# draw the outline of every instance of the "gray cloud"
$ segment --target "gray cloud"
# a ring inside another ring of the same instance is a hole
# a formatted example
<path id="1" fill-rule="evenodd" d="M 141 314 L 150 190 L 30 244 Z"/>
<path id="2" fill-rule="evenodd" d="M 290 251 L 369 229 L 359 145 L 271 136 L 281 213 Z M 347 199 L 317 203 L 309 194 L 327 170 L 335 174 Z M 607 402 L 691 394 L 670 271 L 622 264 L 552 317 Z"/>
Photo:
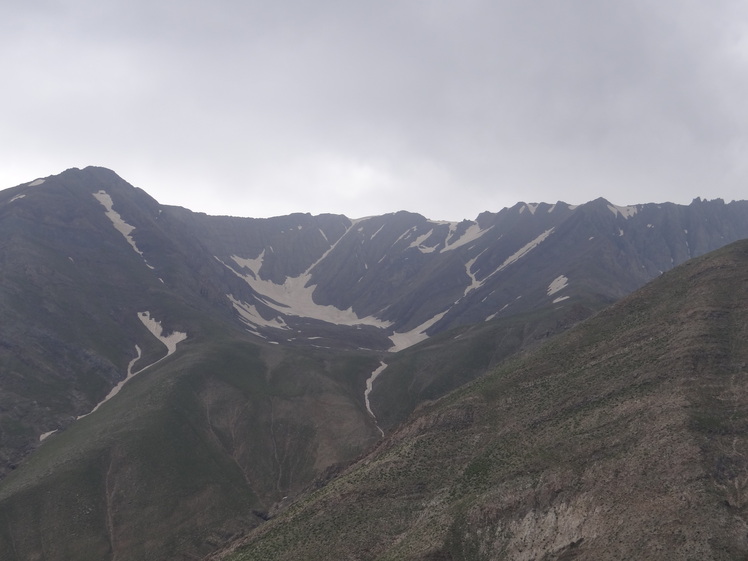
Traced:
<path id="1" fill-rule="evenodd" d="M 103 3 L 66 0 L 14 5 L 0 25 L 5 87 L 0 94 L 4 112 L 0 143 L 7 164 L 0 172 L 0 185 L 9 186 L 73 166 L 106 165 L 162 201 L 208 212 L 261 216 L 299 211 L 342 212 L 354 217 L 408 208 L 434 218 L 457 219 L 514 204 L 517 200 L 582 202 L 602 195 L 619 204 L 670 200 L 687 203 L 692 197 L 744 198 L 748 131 L 748 10 L 741 2 L 649 1 L 604 2 L 440 1 L 360 2 L 119 1 Z"/>

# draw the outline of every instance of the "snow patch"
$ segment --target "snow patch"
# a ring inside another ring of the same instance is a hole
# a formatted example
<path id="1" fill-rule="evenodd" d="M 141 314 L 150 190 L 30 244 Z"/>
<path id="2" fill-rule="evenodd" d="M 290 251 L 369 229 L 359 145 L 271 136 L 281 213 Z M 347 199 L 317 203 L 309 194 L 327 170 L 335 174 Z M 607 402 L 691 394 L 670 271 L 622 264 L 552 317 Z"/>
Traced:
<path id="1" fill-rule="evenodd" d="M 547 230 L 521 248 L 511 256 L 505 260 L 502 264 L 492 275 L 504 269 L 510 265 L 516 262 L 534 249 L 554 232 L 555 227 Z"/>
<path id="2" fill-rule="evenodd" d="M 23 194 L 18 194 L 8 201 L 10 203 L 23 198 L 27 195 Z"/>
<path id="3" fill-rule="evenodd" d="M 638 211 L 638 206 L 627 206 L 623 207 L 610 204 L 608 204 L 608 208 L 613 214 L 617 216 L 619 214 L 626 219 L 633 217 Z"/>
<path id="4" fill-rule="evenodd" d="M 568 286 L 568 279 L 565 275 L 561 275 L 553 280 L 549 285 L 547 291 L 547 295 L 550 296 L 560 291 Z"/>
<path id="5" fill-rule="evenodd" d="M 262 266 L 265 254 L 264 248 L 259 255 L 259 256 L 253 259 L 249 258 L 241 258 L 236 256 L 232 256 L 232 258 L 236 263 L 242 267 L 249 269 L 255 277 L 259 278 L 259 273 Z"/>
<path id="6" fill-rule="evenodd" d="M 365 403 L 367 410 L 374 420 L 376 425 L 382 436 L 384 436 L 384 432 L 379 426 L 376 422 L 376 417 L 373 412 L 371 408 L 369 397 L 371 392 L 373 388 L 373 384 L 377 377 L 386 369 L 387 365 L 384 361 L 381 361 L 379 367 L 374 370 L 366 382 L 366 388 L 364 394 Z"/>
<path id="7" fill-rule="evenodd" d="M 484 321 L 487 322 L 495 318 L 496 317 L 511 304 L 507 303 L 498 311 L 491 315 L 487 317 Z"/>
<path id="8" fill-rule="evenodd" d="M 416 230 L 415 226 L 407 230 L 396 239 L 392 246 L 396 245 L 397 243 L 407 237 Z"/>
<path id="9" fill-rule="evenodd" d="M 450 311 L 446 310 L 424 322 L 415 328 L 407 332 L 396 332 L 389 336 L 393 344 L 388 351 L 396 352 L 414 345 L 428 338 L 428 336 L 425 332 L 432 326 L 440 320 Z"/>
<path id="10" fill-rule="evenodd" d="M 370 239 L 373 240 L 381 231 L 384 228 L 385 224 L 382 224 L 378 230 L 372 235 Z"/>
<path id="11" fill-rule="evenodd" d="M 28 184 L 27 186 L 34 187 L 34 186 L 38 186 L 44 183 L 45 181 L 45 179 L 39 178 L 41 179 L 36 179 L 36 180 Z"/>
<path id="12" fill-rule="evenodd" d="M 558 303 L 565 300 L 569 298 L 569 296 L 562 296 L 564 297 L 559 297 L 553 300 L 553 304 Z"/>
<path id="13" fill-rule="evenodd" d="M 177 344 L 187 339 L 187 334 L 183 332 L 173 332 L 167 336 L 163 334 L 163 329 L 160 322 L 151 317 L 150 312 L 146 311 L 138 314 L 139 319 L 149 331 L 167 347 L 167 355 L 158 360 L 162 360 L 176 351 Z"/>
<path id="14" fill-rule="evenodd" d="M 482 230 L 478 224 L 474 223 L 458 238 L 453 241 L 448 240 L 445 244 L 445 247 L 440 251 L 450 251 L 474 241 L 480 237 L 486 232 L 492 228 Z M 452 233 L 452 228 L 450 228 L 450 233 Z"/>
<path id="15" fill-rule="evenodd" d="M 448 222 L 446 223 L 448 226 L 448 230 L 447 234 L 445 238 L 445 246 L 449 244 L 448 243 L 450 239 L 453 235 L 457 229 L 458 223 L 454 222 Z"/>
<path id="16" fill-rule="evenodd" d="M 133 365 L 141 358 L 141 350 L 139 346 L 135 344 L 136 353 L 136 357 L 129 362 L 127 372 L 126 378 L 121 381 L 113 388 L 110 391 L 104 399 L 96 405 L 94 409 L 88 414 L 78 417 L 78 419 L 82 418 L 94 412 L 102 405 L 116 395 L 129 380 L 145 368 L 136 372 L 132 372 Z"/>
<path id="17" fill-rule="evenodd" d="M 477 280 L 475 275 L 472 271 L 473 266 L 477 260 L 487 249 L 486 249 L 474 258 L 468 261 L 465 265 L 467 274 L 471 280 L 471 285 L 467 287 L 464 292 L 463 297 L 467 296 L 467 294 L 480 287 L 483 284 Z"/>
<path id="18" fill-rule="evenodd" d="M 167 354 L 161 358 L 133 373 L 132 369 L 139 359 L 141 358 L 142 352 L 139 346 L 135 344 L 136 356 L 129 362 L 126 377 L 115 386 L 99 404 L 90 412 L 77 418 L 80 419 L 95 412 L 102 405 L 116 395 L 130 379 L 157 364 L 175 352 L 178 343 L 187 339 L 187 334 L 182 332 L 174 332 L 168 335 L 164 335 L 161 323 L 150 316 L 150 312 L 147 311 L 138 313 L 138 317 L 143 324 L 151 333 L 155 337 L 165 345 L 167 349 Z"/>
<path id="19" fill-rule="evenodd" d="M 232 295 L 228 294 L 226 296 L 231 302 L 233 306 L 237 311 L 244 322 L 249 324 L 254 327 L 262 326 L 288 330 L 290 329 L 283 319 L 277 317 L 267 321 L 258 311 L 256 307 L 236 299 Z"/>
<path id="20" fill-rule="evenodd" d="M 154 269 L 145 259 L 144 254 L 140 251 L 131 235 L 135 228 L 124 221 L 120 215 L 113 208 L 113 202 L 109 194 L 104 191 L 104 189 L 92 194 L 106 209 L 106 216 L 109 218 L 116 230 L 122 234 L 137 254 L 141 256 L 148 267 Z"/>
<path id="21" fill-rule="evenodd" d="M 416 240 L 411 243 L 407 248 L 416 248 L 422 253 L 430 253 L 435 251 L 436 247 L 432 247 L 422 246 L 423 242 L 427 240 L 433 233 L 433 228 L 426 233 L 422 235 L 417 237 Z"/>
<path id="22" fill-rule="evenodd" d="M 57 429 L 44 433 L 39 437 L 39 441 L 42 442 L 47 438 L 56 432 L 57 432 Z"/>

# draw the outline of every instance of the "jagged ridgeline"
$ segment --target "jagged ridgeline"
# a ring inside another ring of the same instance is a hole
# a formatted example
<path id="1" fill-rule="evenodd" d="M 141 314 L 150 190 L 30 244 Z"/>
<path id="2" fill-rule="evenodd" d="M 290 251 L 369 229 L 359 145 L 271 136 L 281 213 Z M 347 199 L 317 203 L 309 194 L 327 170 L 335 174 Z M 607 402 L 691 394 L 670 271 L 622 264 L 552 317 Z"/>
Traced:
<path id="1" fill-rule="evenodd" d="M 589 460 L 545 473 L 563 450 L 544 445 L 555 410 L 576 402 L 572 371 L 590 387 L 590 412 L 603 390 L 587 378 L 608 355 L 578 352 L 590 365 L 565 368 L 555 375 L 561 389 L 547 392 L 544 371 L 505 361 L 520 352 L 549 357 L 557 335 L 679 264 L 748 236 L 748 202 L 694 201 L 691 205 L 653 204 L 619 207 L 601 199 L 582 205 L 524 203 L 458 223 L 438 222 L 408 212 L 358 219 L 337 215 L 296 214 L 266 219 L 209 216 L 162 204 L 104 168 L 73 169 L 0 192 L 0 559 L 179 559 L 210 555 L 255 528 L 259 558 L 314 556 L 278 530 L 280 519 L 299 529 L 325 496 L 336 506 L 313 533 L 340 526 L 340 538 L 358 533 L 357 521 L 373 517 L 366 543 L 350 539 L 347 547 L 328 537 L 314 543 L 354 558 L 369 558 L 366 549 L 396 558 L 424 555 L 495 558 L 501 548 L 522 559 L 509 541 L 488 545 L 471 534 L 481 506 L 496 524 L 542 525 L 542 516 L 561 520 L 562 499 L 549 510 L 521 510 L 541 481 L 556 481 L 551 499 L 570 497 Z M 364 473 L 355 467 L 314 495 L 307 495 L 362 456 L 375 468 L 390 465 L 377 454 L 394 454 L 389 475 L 372 472 L 370 493 L 382 493 L 384 503 L 359 495 L 356 517 L 334 493 Z M 535 541 L 527 558 L 584 551 L 596 531 L 590 525 L 569 541 L 548 530 L 546 554 Z M 516 505 L 487 508 L 507 473 L 497 466 L 497 445 L 507 466 L 533 475 L 515 482 Z M 720 461 L 716 447 L 710 452 L 722 471 L 712 488 L 738 489 L 738 459 L 728 454 Z M 723 444 L 720 412 L 695 414 L 689 429 L 711 426 Z M 406 474 L 405 464 L 433 467 L 433 481 Z M 401 531 L 403 550 L 393 548 L 390 531 L 377 526 L 390 520 Z M 641 435 L 619 433 L 610 425 L 622 453 Z M 598 442 L 592 419 L 580 416 L 578 431 L 588 426 L 590 442 Z M 496 407 L 496 417 L 476 425 L 485 404 Z M 513 405 L 511 423 L 496 404 L 505 396 Z M 384 478 L 399 486 L 398 495 L 375 486 Z M 611 371 L 611 396 L 627 374 Z M 727 327 L 714 322 L 711 338 L 720 342 Z M 497 444 L 474 427 L 511 439 Z M 644 413 L 622 398 L 614 402 L 640 416 Z M 701 285 L 701 275 L 681 284 L 683 291 Z M 417 505 L 439 506 L 432 519 Z M 695 338 L 691 355 L 710 341 Z M 605 329 L 598 327 L 600 345 L 609 344 Z M 618 352 L 625 366 L 631 341 Z M 339 525 L 335 516 L 348 517 L 351 526 Z M 471 389 L 448 393 L 480 378 Z M 463 483 L 452 483 L 437 464 Z M 417 535 L 434 537 L 427 548 Z M 549 461 L 532 460 L 543 449 Z M 705 368 L 715 359 L 694 359 Z M 659 370 L 635 376 L 666 376 Z M 378 512 L 390 503 L 391 517 Z M 496 380 L 515 380 L 504 389 Z"/>

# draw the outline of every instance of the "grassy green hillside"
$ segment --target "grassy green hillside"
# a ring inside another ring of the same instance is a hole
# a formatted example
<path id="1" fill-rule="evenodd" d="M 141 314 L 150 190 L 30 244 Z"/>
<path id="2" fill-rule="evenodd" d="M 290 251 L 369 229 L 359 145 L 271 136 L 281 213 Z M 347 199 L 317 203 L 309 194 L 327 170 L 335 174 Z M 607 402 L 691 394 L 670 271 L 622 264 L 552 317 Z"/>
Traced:
<path id="1" fill-rule="evenodd" d="M 748 553 L 746 538 L 748 422 L 748 243 L 742 242 L 676 268 L 628 298 L 526 356 L 505 363 L 489 375 L 416 412 L 410 420 L 365 457 L 327 485 L 306 496 L 252 534 L 222 558 L 234 560 L 269 559 L 743 559 Z"/>
<path id="2" fill-rule="evenodd" d="M 386 357 L 387 368 L 377 378 L 370 400 L 380 426 L 386 430 L 394 429 L 401 423 L 422 403 L 434 400 L 486 373 L 515 353 L 532 349 L 603 308 L 607 302 L 580 298 L 576 305 L 568 307 L 550 305 L 532 312 L 518 314 L 466 327 L 456 328 L 433 337 L 415 346 Z"/>
<path id="3" fill-rule="evenodd" d="M 92 414 L 47 439 L 41 447 L 0 485 L 0 548 L 4 559 L 104 559 L 131 560 L 205 554 L 239 531 L 260 523 L 277 501 L 302 489 L 328 464 L 349 461 L 375 441 L 377 430 L 353 388 L 364 383 L 354 375 L 358 368 L 364 377 L 377 361 L 373 358 L 288 351 L 254 345 L 226 332 L 224 337 L 182 342 L 176 354 L 132 379 L 123 391 Z"/>

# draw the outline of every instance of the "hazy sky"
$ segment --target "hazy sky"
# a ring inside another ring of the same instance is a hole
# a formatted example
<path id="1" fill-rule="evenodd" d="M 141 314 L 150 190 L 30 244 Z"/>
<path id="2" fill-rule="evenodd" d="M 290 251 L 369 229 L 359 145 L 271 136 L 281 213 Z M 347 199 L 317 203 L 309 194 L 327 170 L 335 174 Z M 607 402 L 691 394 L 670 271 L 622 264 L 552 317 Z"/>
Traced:
<path id="1" fill-rule="evenodd" d="M 0 189 L 75 167 L 106 166 L 163 202 L 209 213 L 261 217 L 295 212 L 335 212 L 357 217 L 406 209 L 437 219 L 473 218 L 483 210 L 497 211 L 518 201 L 579 203 L 602 196 L 617 204 L 670 201 L 687 203 L 696 198 L 748 199 L 748 2 L 720 0 L 377 0 L 32 0 L 21 2 L 0 1 L 0 154 Z"/>

